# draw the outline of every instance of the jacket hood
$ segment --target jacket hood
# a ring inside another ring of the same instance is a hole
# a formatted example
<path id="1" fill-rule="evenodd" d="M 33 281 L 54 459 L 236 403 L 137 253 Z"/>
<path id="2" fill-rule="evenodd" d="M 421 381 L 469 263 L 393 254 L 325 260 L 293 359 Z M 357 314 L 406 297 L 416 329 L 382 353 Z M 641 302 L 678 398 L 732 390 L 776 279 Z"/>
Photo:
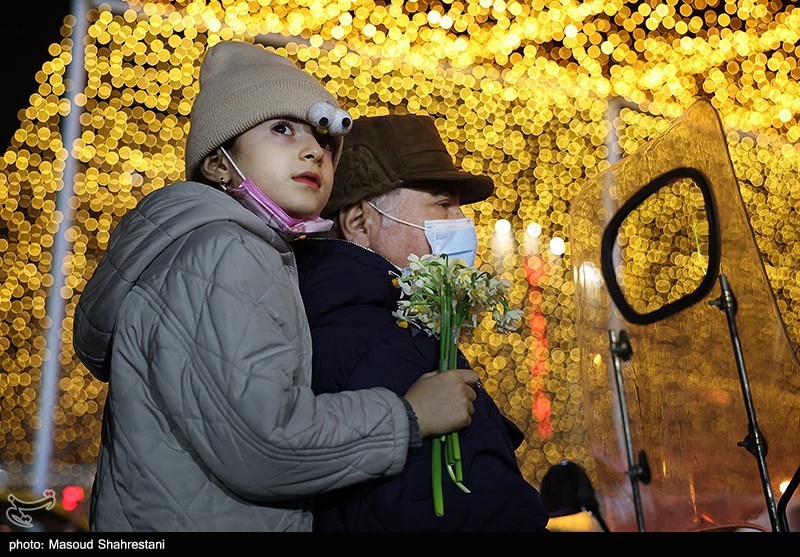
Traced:
<path id="1" fill-rule="evenodd" d="M 178 238 L 204 225 L 219 221 L 234 222 L 273 245 L 288 257 L 292 257 L 290 247 L 266 224 L 226 194 L 207 185 L 195 182 L 180 182 L 157 190 L 143 198 L 138 205 L 122 218 L 112 233 L 105 253 L 81 295 L 75 311 L 73 341 L 76 354 L 94 376 L 103 381 L 109 380 L 110 356 L 115 324 L 121 305 L 142 274 L 156 257 Z"/>
<path id="2" fill-rule="evenodd" d="M 373 251 L 346 240 L 314 238 L 293 241 L 292 246 L 297 259 L 300 286 L 309 323 L 312 328 L 329 314 L 343 306 L 358 304 L 369 304 L 396 309 L 401 290 L 392 284 L 390 272 L 398 269 L 382 256 Z M 338 257 L 329 257 L 332 253 Z"/>

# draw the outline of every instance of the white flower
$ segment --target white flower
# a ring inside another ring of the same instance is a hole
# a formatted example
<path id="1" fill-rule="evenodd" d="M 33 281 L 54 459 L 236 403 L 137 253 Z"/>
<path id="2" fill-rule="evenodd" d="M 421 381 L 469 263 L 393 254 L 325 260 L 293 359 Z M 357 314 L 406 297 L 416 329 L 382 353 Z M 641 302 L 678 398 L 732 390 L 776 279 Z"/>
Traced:
<path id="1" fill-rule="evenodd" d="M 393 314 L 400 321 L 422 328 L 430 335 L 440 337 L 444 311 L 450 313 L 447 321 L 453 325 L 452 333 L 458 335 L 463 328 L 475 329 L 480 313 L 490 311 L 499 332 L 510 332 L 518 327 L 522 317 L 522 310 L 510 309 L 507 300 L 507 293 L 511 286 L 509 281 L 496 279 L 489 274 L 467 265 L 462 259 L 451 259 L 446 255 L 429 255 L 418 256 L 413 254 L 408 257 L 409 264 L 398 273 L 392 273 L 401 292 L 398 308 Z"/>
<path id="2" fill-rule="evenodd" d="M 449 259 L 447 255 L 425 255 L 421 257 L 411 254 L 408 259 L 409 264 L 398 273 L 393 272 L 394 280 L 401 293 L 397 308 L 393 313 L 400 326 L 414 325 L 426 331 L 429 335 L 439 338 L 440 348 L 440 371 L 454 368 L 457 364 L 457 344 L 462 328 L 474 329 L 477 325 L 479 314 L 490 310 L 498 331 L 507 332 L 516 329 L 522 317 L 522 310 L 510 309 L 507 300 L 507 292 L 511 285 L 508 281 L 496 279 L 487 273 L 469 266 L 461 259 Z M 457 431 L 445 436 L 434 438 L 432 453 L 432 481 L 434 509 L 438 517 L 444 514 L 440 458 L 445 454 L 445 465 L 451 478 L 462 491 L 469 494 L 469 489 L 462 483 L 463 474 Z M 449 323 L 448 329 L 442 330 L 443 323 Z"/>

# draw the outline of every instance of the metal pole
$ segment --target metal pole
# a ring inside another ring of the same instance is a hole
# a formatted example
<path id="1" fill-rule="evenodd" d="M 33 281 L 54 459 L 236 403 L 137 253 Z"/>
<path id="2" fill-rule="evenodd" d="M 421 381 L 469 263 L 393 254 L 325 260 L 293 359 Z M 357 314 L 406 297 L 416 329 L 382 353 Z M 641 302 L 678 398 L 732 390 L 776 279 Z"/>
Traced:
<path id="1" fill-rule="evenodd" d="M 743 396 L 749 424 L 749 431 L 744 441 L 737 443 L 756 456 L 769 516 L 773 531 L 778 532 L 783 531 L 783 525 L 778 521 L 775 501 L 771 486 L 766 460 L 767 444 L 759 429 L 749 383 L 746 372 L 742 348 L 740 342 L 735 317 L 737 310 L 737 302 L 725 274 L 720 274 L 719 278 L 722 296 L 708 303 L 717 307 L 726 314 Z"/>
<path id="2" fill-rule="evenodd" d="M 56 191 L 56 209 L 63 217 L 54 235 L 51 273 L 53 280 L 46 304 L 46 314 L 50 320 L 46 334 L 41 383 L 37 393 L 38 401 L 37 409 L 41 425 L 36 437 L 36 455 L 33 471 L 33 493 L 39 494 L 49 487 L 49 473 L 53 450 L 53 411 L 57 403 L 58 385 L 61 374 L 60 355 L 62 351 L 61 337 L 63 330 L 66 302 L 61 293 L 66 281 L 62 265 L 71 247 L 66 234 L 74 222 L 75 212 L 70 203 L 74 195 L 74 184 L 78 163 L 72 155 L 73 144 L 80 136 L 81 130 L 80 117 L 82 110 L 75 102 L 76 95 L 85 92 L 87 77 L 85 66 L 85 38 L 88 32 L 88 12 L 91 7 L 106 6 L 118 14 L 131 7 L 118 0 L 102 2 L 95 0 L 71 0 L 71 13 L 76 20 L 72 36 L 72 57 L 66 75 L 68 86 L 65 95 L 70 107 L 69 113 L 61 120 L 62 141 L 67 153 L 61 188 Z"/>
<path id="3" fill-rule="evenodd" d="M 628 466 L 628 474 L 631 484 L 638 531 L 645 532 L 644 517 L 639 486 L 642 473 L 641 467 L 637 465 L 634 456 L 622 374 L 621 361 L 629 359 L 632 354 L 627 336 L 624 330 L 618 334 L 616 330 L 609 330 L 610 348 L 615 374 L 615 384 L 623 430 Z"/>
<path id="4" fill-rule="evenodd" d="M 56 403 L 61 367 L 60 363 L 62 327 L 65 316 L 65 300 L 60 292 L 66 283 L 62 265 L 70 247 L 66 233 L 74 222 L 74 210 L 69 206 L 74 193 L 75 161 L 71 154 L 72 144 L 80 135 L 79 111 L 75 104 L 75 96 L 85 90 L 86 74 L 84 63 L 84 39 L 88 31 L 87 8 L 85 0 L 73 0 L 71 12 L 77 21 L 73 29 L 72 59 L 67 70 L 68 89 L 65 94 L 70 104 L 70 111 L 62 121 L 62 141 L 67 154 L 61 189 L 56 192 L 56 209 L 63 217 L 54 236 L 51 273 L 53 280 L 46 306 L 46 314 L 51 319 L 47 331 L 45 349 L 50 352 L 43 365 L 41 384 L 38 393 L 38 410 L 41 423 L 36 442 L 37 449 L 34 467 L 34 493 L 40 493 L 48 488 L 49 472 L 53 449 L 53 410 Z"/>
<path id="5" fill-rule="evenodd" d="M 626 333 L 621 329 L 619 335 L 616 330 L 624 323 L 612 306 L 609 310 L 607 321 L 610 339 L 611 355 L 610 367 L 613 371 L 622 427 L 622 440 L 628 461 L 628 475 L 631 482 L 638 531 L 645 531 L 644 517 L 639 486 L 639 482 L 642 478 L 641 468 L 636 465 L 634 457 L 620 361 L 629 359 L 631 354 L 624 349 L 630 349 Z M 608 153 L 606 160 L 612 165 L 620 160 L 621 156 L 617 151 L 619 140 L 614 123 L 624 107 L 639 111 L 639 107 L 618 97 L 614 97 L 609 101 L 605 117 L 608 127 L 605 143 Z M 605 183 L 602 193 L 602 202 L 605 209 L 605 221 L 606 226 L 620 205 L 619 201 L 611 196 L 610 190 Z M 622 260 L 619 243 L 614 243 L 612 258 L 618 283 L 623 273 L 621 265 Z M 609 176 L 609 180 L 613 180 L 613 176 Z"/>

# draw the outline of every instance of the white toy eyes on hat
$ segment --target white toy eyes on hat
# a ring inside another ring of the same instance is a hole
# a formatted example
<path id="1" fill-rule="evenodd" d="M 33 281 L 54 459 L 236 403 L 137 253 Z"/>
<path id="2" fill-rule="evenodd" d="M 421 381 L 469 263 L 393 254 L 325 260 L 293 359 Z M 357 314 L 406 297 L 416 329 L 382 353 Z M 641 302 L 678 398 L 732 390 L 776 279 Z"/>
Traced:
<path id="1" fill-rule="evenodd" d="M 329 103 L 322 101 L 318 101 L 311 106 L 308 113 L 309 122 L 320 130 L 325 131 L 334 136 L 342 136 L 347 134 L 352 127 L 353 120 L 347 111 L 338 108 Z"/>

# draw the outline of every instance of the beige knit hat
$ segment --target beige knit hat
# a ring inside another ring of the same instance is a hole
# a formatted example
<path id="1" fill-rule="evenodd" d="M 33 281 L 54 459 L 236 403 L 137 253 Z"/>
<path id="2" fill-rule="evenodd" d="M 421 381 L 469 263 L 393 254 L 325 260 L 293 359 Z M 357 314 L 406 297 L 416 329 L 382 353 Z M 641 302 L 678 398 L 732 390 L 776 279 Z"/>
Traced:
<path id="1" fill-rule="evenodd" d="M 192 108 L 190 130 L 187 138 L 185 158 L 187 181 L 200 178 L 200 164 L 204 158 L 226 142 L 266 120 L 283 117 L 293 117 L 325 130 L 335 136 L 334 169 L 338 163 L 343 143 L 343 135 L 348 132 L 353 120 L 340 106 L 336 99 L 313 77 L 299 68 L 288 59 L 257 45 L 238 41 L 222 41 L 209 48 L 200 68 L 200 89 Z"/>

